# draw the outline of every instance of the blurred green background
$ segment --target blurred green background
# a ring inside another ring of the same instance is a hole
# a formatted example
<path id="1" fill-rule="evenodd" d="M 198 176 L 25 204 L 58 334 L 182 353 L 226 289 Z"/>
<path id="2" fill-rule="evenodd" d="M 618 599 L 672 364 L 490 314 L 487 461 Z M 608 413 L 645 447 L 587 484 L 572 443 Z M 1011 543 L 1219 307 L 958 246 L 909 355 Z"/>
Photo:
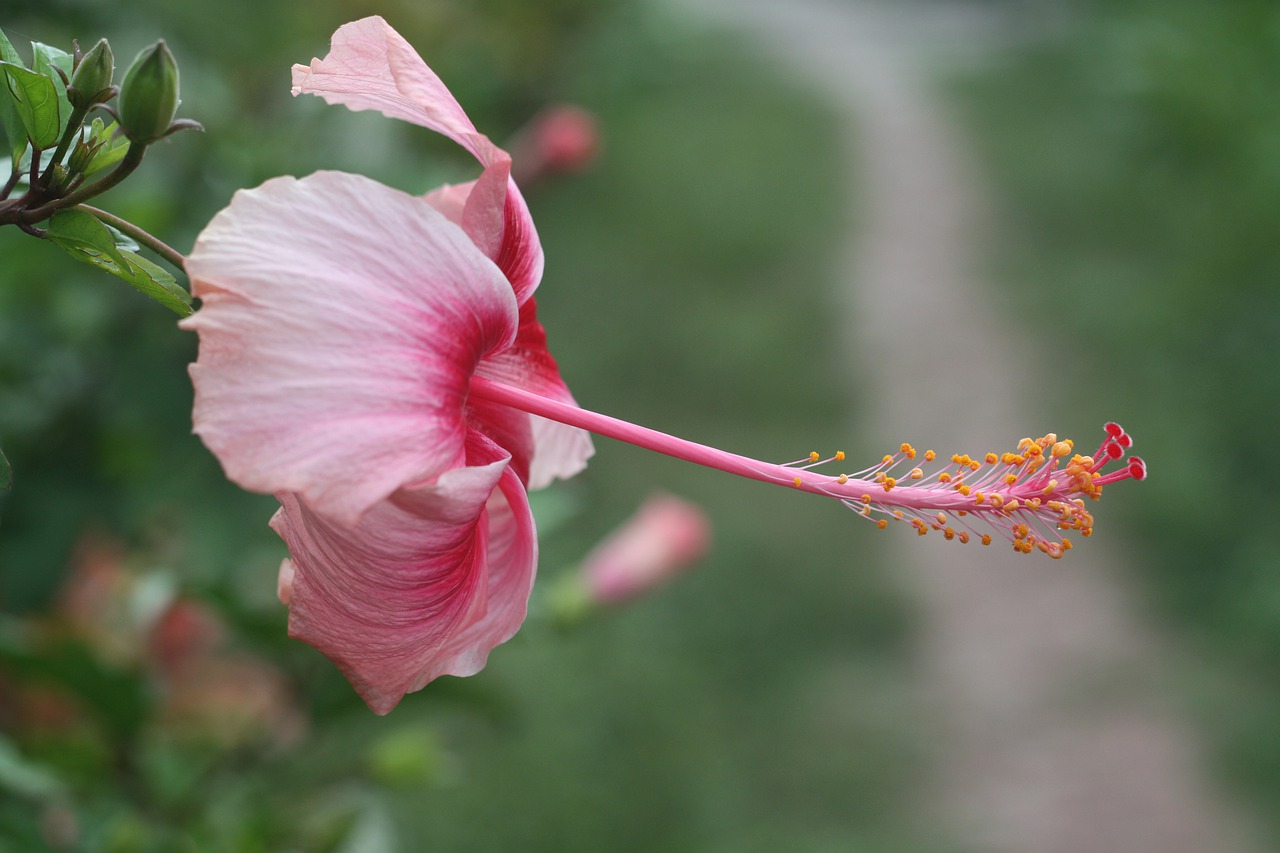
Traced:
<path id="1" fill-rule="evenodd" d="M 696 469 L 603 440 L 586 474 L 534 497 L 542 531 L 539 595 L 657 487 L 700 501 L 715 523 L 716 549 L 695 573 L 655 597 L 568 632 L 536 617 L 475 679 L 444 679 L 377 719 L 317 652 L 287 639 L 274 579 L 283 548 L 266 525 L 275 502 L 233 488 L 190 430 L 187 365 L 196 345 L 166 310 L 11 228 L 0 234 L 0 442 L 16 469 L 0 526 L 0 850 L 595 851 L 958 850 L 920 818 L 937 730 L 913 693 L 912 609 L 872 531 L 839 508 Z M 605 140 L 594 170 L 533 187 L 527 195 L 548 257 L 539 310 L 566 379 L 584 405 L 760 458 L 793 459 L 816 447 L 866 451 L 847 425 L 847 370 L 830 316 L 832 242 L 845 211 L 835 122 L 822 105 L 746 46 L 637 0 L 226 1 L 217 8 L 143 0 L 7 0 L 0 23 L 15 44 L 111 38 L 120 66 L 157 36 L 167 39 L 183 70 L 183 115 L 207 126 L 154 148 L 137 177 L 101 201 L 183 251 L 234 190 L 279 174 L 340 167 L 413 191 L 475 176 L 474 162 L 422 129 L 289 96 L 289 65 L 323 54 L 338 24 L 382 13 L 446 81 L 480 129 L 503 141 L 548 102 L 577 102 L 597 114 Z M 1271 539 L 1273 461 L 1240 439 L 1269 441 L 1280 406 L 1277 374 L 1280 171 L 1280 14 L 1267 2 L 1072 3 L 1062 26 L 951 85 L 998 187 L 1011 234 L 995 261 L 1016 298 L 1074 331 L 1058 345 L 1046 412 L 1081 434 L 1118 406 L 1161 427 L 1139 436 L 1153 475 L 1137 499 L 1107 507 L 1109 536 L 1130 529 L 1146 602 L 1174 636 L 1213 662 L 1184 686 L 1225 776 L 1264 814 L 1280 814 L 1280 574 Z M 184 649 L 211 632 L 220 636 L 205 692 L 175 710 L 175 684 L 156 677 L 155 645 Z M 148 602 L 177 596 L 192 607 L 161 639 L 130 636 Z"/>
<path id="2" fill-rule="evenodd" d="M 1003 247 L 995 262 L 1012 295 L 1055 328 L 1061 316 L 1073 332 L 1049 351 L 1057 394 L 1047 402 L 1075 426 L 1081 409 L 1132 412 L 1134 422 L 1145 420 L 1140 451 L 1156 473 L 1143 485 L 1142 498 L 1118 509 L 1130 518 L 1140 558 L 1132 567 L 1148 606 L 1194 661 L 1182 687 L 1186 707 L 1197 715 L 1223 777 L 1277 827 L 1280 804 L 1280 566 L 1274 542 L 1280 499 L 1270 487 L 1280 463 L 1253 445 L 1271 441 L 1280 426 L 1280 83 L 1280 6 L 1264 0 L 1217 2 L 1124 0 L 1070 4 L 1064 27 L 975 75 L 957 81 L 953 91 L 968 114 L 970 132 L 1001 192 Z"/>

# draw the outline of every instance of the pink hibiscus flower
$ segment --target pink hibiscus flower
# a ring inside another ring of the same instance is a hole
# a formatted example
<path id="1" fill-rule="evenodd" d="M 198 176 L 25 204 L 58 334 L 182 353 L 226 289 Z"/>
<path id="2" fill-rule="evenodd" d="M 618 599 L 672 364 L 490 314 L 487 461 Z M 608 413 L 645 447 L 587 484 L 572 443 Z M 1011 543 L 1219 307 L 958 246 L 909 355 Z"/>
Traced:
<path id="1" fill-rule="evenodd" d="M 472 675 L 523 622 L 538 548 L 525 490 L 578 472 L 593 451 L 586 430 L 732 474 L 836 500 L 885 529 L 894 520 L 962 544 L 1002 537 L 1017 551 L 1060 557 L 1072 547 L 1062 530 L 1090 536 L 1094 518 L 1085 506 L 1109 484 L 1147 475 L 1127 433 L 1113 423 L 1093 456 L 1076 455 L 1072 442 L 1050 434 L 1021 440 L 1013 452 L 953 456 L 926 471 L 909 443 L 863 471 L 830 474 L 819 469 L 843 463 L 843 452 L 777 464 L 744 457 L 585 410 L 573 401 L 547 348 L 532 296 L 542 274 L 543 256 L 526 206 L 510 177 L 511 158 L 476 131 L 441 81 L 385 22 L 375 16 L 339 28 L 327 58 L 294 69 L 294 91 L 420 124 L 452 138 L 477 157 L 484 169 L 476 181 L 415 197 L 359 176 L 324 171 L 302 179 L 279 178 L 238 194 L 199 236 L 186 268 L 203 307 L 183 325 L 200 333 L 199 361 L 190 368 L 196 390 L 195 428 L 235 483 L 277 496 L 283 505 L 271 522 L 291 550 L 279 578 L 280 598 L 290 607 L 289 634 L 318 648 L 336 663 L 375 712 L 386 713 L 405 695 L 443 674 Z"/>
<path id="2" fill-rule="evenodd" d="M 294 68 L 294 93 L 310 92 L 353 109 L 371 109 L 439 131 L 467 148 L 484 167 L 478 180 L 415 197 L 359 176 L 324 171 L 302 179 L 278 178 L 240 194 L 202 231 L 186 267 L 203 308 L 183 325 L 200 333 L 200 357 L 190 369 L 196 391 L 194 428 L 241 487 L 277 495 L 283 506 L 271 522 L 290 548 L 291 558 L 281 569 L 290 609 L 290 634 L 318 648 L 338 665 L 373 710 L 384 714 L 404 695 L 442 674 L 469 675 L 483 667 L 489 650 L 514 634 L 523 620 L 536 565 L 536 539 L 525 490 L 578 472 L 593 451 L 586 433 L 468 396 L 469 378 L 482 375 L 571 405 L 573 401 L 548 351 L 533 299 L 543 268 L 542 252 L 525 202 L 510 177 L 511 158 L 476 130 L 437 76 L 381 18 L 372 17 L 339 28 L 327 58 Z"/>

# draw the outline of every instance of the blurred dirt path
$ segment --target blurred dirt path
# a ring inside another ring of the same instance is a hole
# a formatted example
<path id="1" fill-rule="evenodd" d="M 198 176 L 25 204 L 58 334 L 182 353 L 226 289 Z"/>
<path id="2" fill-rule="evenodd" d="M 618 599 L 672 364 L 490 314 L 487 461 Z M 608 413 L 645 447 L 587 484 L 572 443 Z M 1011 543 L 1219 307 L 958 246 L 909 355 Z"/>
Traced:
<path id="1" fill-rule="evenodd" d="M 1109 525 L 1105 503 L 1099 517 L 1099 535 L 1059 562 L 891 531 L 893 552 L 924 610 L 920 653 L 939 757 L 933 788 L 920 793 L 929 818 L 964 849 L 995 853 L 1194 853 L 1247 850 L 1245 821 L 1212 789 L 1198 763 L 1198 746 L 1162 694 L 1168 656 L 1134 613 L 1117 578 L 1122 532 Z M 867 434 L 886 447 L 906 440 L 944 452 L 984 452 L 1052 429 L 1032 407 L 1050 383 L 1019 355 L 1034 352 L 1037 318 L 1023 317 L 981 280 L 979 263 L 993 235 L 984 226 L 983 194 L 957 135 L 928 93 L 921 62 L 958 57 L 957 48 L 979 48 L 1001 34 L 988 14 L 956 4 L 882 3 L 863 0 L 678 0 L 683 8 L 747 31 L 783 62 L 822 87 L 847 122 L 850 197 L 857 205 L 839 262 L 851 360 L 869 373 L 858 385 L 870 407 L 855 414 Z M 1114 500 L 1141 500 L 1139 487 L 1116 489 Z M 1097 412 L 1099 436 L 1077 436 L 1083 446 L 1099 437 L 1107 412 Z"/>

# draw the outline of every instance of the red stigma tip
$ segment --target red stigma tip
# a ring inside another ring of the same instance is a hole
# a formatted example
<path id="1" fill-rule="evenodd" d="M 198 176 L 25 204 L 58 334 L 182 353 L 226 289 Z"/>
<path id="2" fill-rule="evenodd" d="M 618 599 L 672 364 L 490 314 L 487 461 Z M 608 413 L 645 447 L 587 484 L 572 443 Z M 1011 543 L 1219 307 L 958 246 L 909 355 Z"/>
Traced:
<path id="1" fill-rule="evenodd" d="M 1135 480 L 1141 480 L 1145 478 L 1146 474 L 1146 466 L 1144 461 L 1139 457 L 1131 457 L 1128 468 L 1129 475 Z"/>
<path id="2" fill-rule="evenodd" d="M 1128 448 L 1132 446 L 1133 442 L 1132 438 L 1128 433 L 1123 433 L 1115 439 L 1122 448 Z"/>
<path id="3" fill-rule="evenodd" d="M 1108 422 L 1103 426 L 1108 435 L 1114 438 L 1118 438 L 1123 435 L 1125 435 L 1125 431 L 1118 423 L 1112 422 Z"/>
<path id="4" fill-rule="evenodd" d="M 1112 459 L 1120 459 L 1124 454 L 1124 448 L 1116 441 L 1105 445 L 1107 455 Z"/>

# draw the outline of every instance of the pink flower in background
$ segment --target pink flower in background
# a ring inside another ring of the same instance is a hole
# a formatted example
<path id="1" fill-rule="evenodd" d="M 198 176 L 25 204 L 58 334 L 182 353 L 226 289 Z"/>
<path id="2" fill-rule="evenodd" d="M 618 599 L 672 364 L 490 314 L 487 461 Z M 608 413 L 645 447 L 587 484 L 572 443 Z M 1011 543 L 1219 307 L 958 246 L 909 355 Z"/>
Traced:
<path id="1" fill-rule="evenodd" d="M 281 590 L 288 595 L 291 635 L 317 647 L 339 666 L 373 710 L 384 714 L 404 695 L 442 674 L 469 675 L 482 668 L 490 650 L 513 635 L 523 620 L 536 565 L 536 538 L 524 490 L 579 471 L 592 451 L 587 434 L 467 395 L 471 376 L 484 376 L 572 405 L 573 401 L 547 348 L 532 296 L 542 274 L 543 256 L 526 205 L 509 176 L 510 158 L 476 130 L 446 88 L 398 34 L 376 16 L 349 24 L 335 32 L 329 56 L 294 69 L 294 93 L 310 92 L 354 109 L 373 109 L 438 131 L 467 148 L 485 168 L 478 180 L 415 197 L 362 177 L 332 172 L 275 180 L 237 195 L 201 234 L 186 267 L 203 308 L 183 325 L 200 333 L 200 356 L 190 370 L 196 390 L 195 430 L 220 460 L 229 478 L 247 489 L 277 494 L 283 506 L 271 523 L 291 549 Z"/>
<path id="2" fill-rule="evenodd" d="M 591 166 L 600 150 L 600 133 L 596 117 L 585 109 L 569 104 L 556 104 L 542 110 L 519 132 L 511 143 L 514 175 L 521 184 L 527 186 L 545 177 L 556 174 L 581 172 Z"/>
<path id="3" fill-rule="evenodd" d="M 632 517 L 593 549 L 583 562 L 582 577 L 589 599 L 597 604 L 617 604 L 648 592 L 689 568 L 705 555 L 711 540 L 710 525 L 701 507 L 673 496 L 659 494 L 650 497 Z"/>

